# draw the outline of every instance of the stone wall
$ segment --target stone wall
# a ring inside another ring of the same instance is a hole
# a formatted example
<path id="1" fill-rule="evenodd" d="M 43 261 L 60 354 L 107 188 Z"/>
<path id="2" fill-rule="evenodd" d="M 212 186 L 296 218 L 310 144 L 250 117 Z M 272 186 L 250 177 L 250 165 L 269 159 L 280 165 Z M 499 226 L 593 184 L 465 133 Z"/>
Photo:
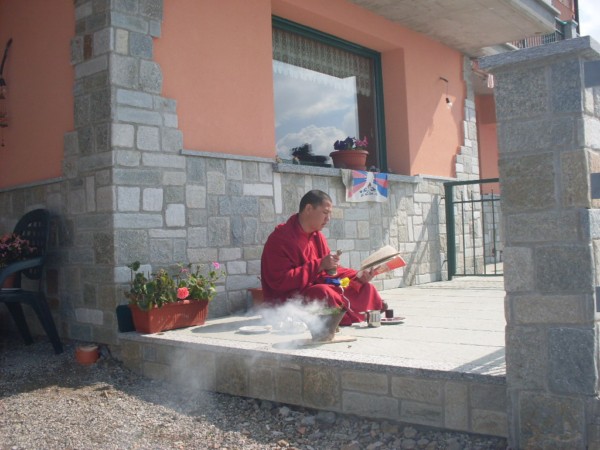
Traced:
<path id="1" fill-rule="evenodd" d="M 342 263 L 355 268 L 370 253 L 386 243 L 397 247 L 407 261 L 407 267 L 374 282 L 381 289 L 431 282 L 445 278 L 446 244 L 442 178 L 390 175 L 390 197 L 387 203 L 346 203 L 339 169 L 277 164 L 274 160 L 183 150 L 175 100 L 163 97 L 161 68 L 153 61 L 153 40 L 161 36 L 162 0 L 75 0 L 76 33 L 71 46 L 71 57 L 75 72 L 74 101 L 75 129 L 65 134 L 64 145 L 63 178 L 31 186 L 22 186 L 0 192 L 0 202 L 5 213 L 0 223 L 8 231 L 27 208 L 46 207 L 53 213 L 55 226 L 47 276 L 47 291 L 62 335 L 81 340 L 117 344 L 115 306 L 126 302 L 123 294 L 131 275 L 126 266 L 137 259 L 152 270 L 182 262 L 205 263 L 216 261 L 224 263 L 228 275 L 210 306 L 210 318 L 245 308 L 248 287 L 259 286 L 260 260 L 263 245 L 272 228 L 296 211 L 302 194 L 314 187 L 331 193 L 337 208 L 326 232 L 331 248 L 343 249 Z M 469 90 L 465 115 L 465 144 L 455 166 L 459 178 L 476 177 L 478 171 L 476 137 L 472 96 Z"/>

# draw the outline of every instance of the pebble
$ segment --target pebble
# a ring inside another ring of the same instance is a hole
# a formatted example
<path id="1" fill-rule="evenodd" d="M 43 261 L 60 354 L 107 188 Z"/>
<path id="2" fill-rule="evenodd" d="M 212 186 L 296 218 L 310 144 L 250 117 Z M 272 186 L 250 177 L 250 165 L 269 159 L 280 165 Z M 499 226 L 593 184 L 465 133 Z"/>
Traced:
<path id="1" fill-rule="evenodd" d="M 19 450 L 34 448 L 75 448 L 116 450 L 124 448 L 149 449 L 173 449 L 272 450 L 276 449 L 297 450 L 438 450 L 503 450 L 507 448 L 506 439 L 446 431 L 385 420 L 376 420 L 240 397 L 204 392 L 186 392 L 180 388 L 158 381 L 145 379 L 127 370 L 106 351 L 97 363 L 89 367 L 79 366 L 74 359 L 75 343 L 66 343 L 64 353 L 56 356 L 47 342 L 39 342 L 29 346 L 0 337 L 0 448 Z"/>

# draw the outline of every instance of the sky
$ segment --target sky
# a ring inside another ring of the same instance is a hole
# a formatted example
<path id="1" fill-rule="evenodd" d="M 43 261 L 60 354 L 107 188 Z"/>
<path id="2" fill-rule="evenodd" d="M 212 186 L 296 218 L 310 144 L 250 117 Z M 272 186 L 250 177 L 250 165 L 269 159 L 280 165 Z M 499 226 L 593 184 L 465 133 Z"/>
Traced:
<path id="1" fill-rule="evenodd" d="M 598 0 L 579 0 L 580 36 L 590 36 L 600 44 L 600 12 L 598 9 Z M 596 8 L 594 11 L 594 4 Z"/>

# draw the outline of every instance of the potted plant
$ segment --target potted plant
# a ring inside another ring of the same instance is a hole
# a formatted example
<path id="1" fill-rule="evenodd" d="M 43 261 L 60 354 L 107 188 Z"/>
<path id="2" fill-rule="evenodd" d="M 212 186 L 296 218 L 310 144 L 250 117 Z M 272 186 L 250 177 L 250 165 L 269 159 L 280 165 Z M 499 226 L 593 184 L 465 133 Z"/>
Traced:
<path id="1" fill-rule="evenodd" d="M 7 233 L 0 237 L 0 270 L 10 264 L 27 258 L 34 255 L 36 251 L 36 247 L 32 245 L 29 241 L 23 238 L 19 234 L 13 233 Z M 2 288 L 13 288 L 17 273 L 15 273 L 8 276 L 3 285 Z"/>
<path id="2" fill-rule="evenodd" d="M 343 140 L 337 140 L 334 144 L 334 152 L 330 153 L 330 155 L 336 168 L 344 168 L 356 170 L 366 170 L 366 160 L 368 153 L 368 141 L 366 136 L 361 140 L 350 137 Z"/>
<path id="3" fill-rule="evenodd" d="M 142 265 L 137 261 L 129 265 L 132 275 L 129 291 L 124 292 L 129 301 L 129 305 L 136 331 L 144 333 L 153 333 L 173 329 L 204 324 L 208 313 L 208 303 L 216 295 L 216 283 L 224 274 L 217 262 L 211 264 L 206 274 L 202 274 L 202 267 L 197 264 L 194 270 L 192 263 L 186 266 L 179 264 L 179 271 L 173 275 L 163 268 L 147 275 L 139 270 Z"/>

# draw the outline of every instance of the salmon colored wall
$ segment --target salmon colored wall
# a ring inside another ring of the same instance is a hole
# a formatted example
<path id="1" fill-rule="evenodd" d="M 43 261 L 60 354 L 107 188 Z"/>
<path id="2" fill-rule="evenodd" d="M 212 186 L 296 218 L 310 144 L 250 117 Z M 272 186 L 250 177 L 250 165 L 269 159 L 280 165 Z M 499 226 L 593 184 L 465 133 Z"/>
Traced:
<path id="1" fill-rule="evenodd" d="M 155 40 L 155 58 L 163 72 L 163 95 L 176 100 L 180 128 L 183 132 L 185 149 L 270 157 L 275 157 L 271 32 L 271 14 L 276 15 L 362 45 L 382 53 L 384 80 L 388 165 L 394 173 L 453 176 L 455 156 L 462 142 L 462 114 L 465 91 L 462 79 L 462 55 L 458 52 L 364 10 L 344 0 L 222 0 L 165 0 L 164 18 L 161 37 Z M 445 99 L 446 87 L 439 76 L 449 79 L 449 94 L 456 106 L 451 110 L 446 109 Z"/>
<path id="2" fill-rule="evenodd" d="M 271 157 L 275 156 L 270 0 L 164 0 L 164 18 L 161 37 L 155 40 L 155 60 L 160 64 L 163 75 L 163 95 L 176 100 L 180 128 L 183 132 L 184 145 L 186 149 Z"/>
<path id="3" fill-rule="evenodd" d="M 499 178 L 498 160 L 497 128 L 495 110 L 495 103 L 493 95 L 478 95 L 475 100 L 476 112 L 476 117 L 478 125 L 478 131 L 480 170 L 480 178 Z M 500 193 L 499 183 L 483 185 L 483 192 L 488 193 L 493 189 L 494 193 Z"/>
<path id="4" fill-rule="evenodd" d="M 74 129 L 73 106 L 73 94 L 74 72 L 70 62 L 70 42 L 74 35 L 75 25 L 73 0 L 0 0 L 0 43 L 3 54 L 6 43 L 11 36 L 13 40 L 5 66 L 3 76 L 8 87 L 7 106 L 9 126 L 4 129 L 5 147 L 0 147 L 1 162 L 0 167 L 0 188 L 60 177 L 62 173 L 63 147 L 63 135 Z"/>

